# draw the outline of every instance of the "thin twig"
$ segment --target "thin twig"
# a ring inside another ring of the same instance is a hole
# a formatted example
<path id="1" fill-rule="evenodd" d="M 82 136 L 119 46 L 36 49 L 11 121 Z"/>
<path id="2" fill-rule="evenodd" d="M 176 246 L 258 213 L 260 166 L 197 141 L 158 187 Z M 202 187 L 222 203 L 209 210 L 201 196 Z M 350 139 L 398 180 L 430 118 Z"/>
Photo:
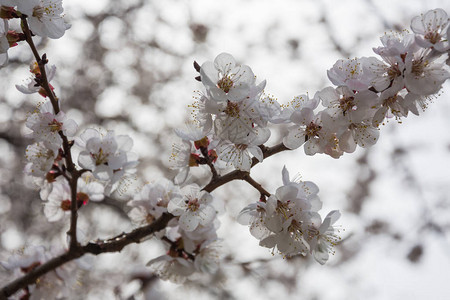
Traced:
<path id="1" fill-rule="evenodd" d="M 231 181 L 239 179 L 243 181 L 248 174 L 248 172 L 239 170 L 234 170 L 216 179 L 213 179 L 202 189 L 208 192 L 211 192 L 217 188 Z M 264 159 L 278 153 L 289 149 L 281 143 L 271 147 L 260 146 L 263 152 L 263 157 Z M 260 162 L 258 159 L 254 157 L 252 161 L 251 167 L 253 167 Z"/>
<path id="2" fill-rule="evenodd" d="M 206 147 L 200 147 L 200 150 L 202 154 L 205 159 L 206 163 L 209 167 L 212 173 L 212 180 L 216 180 L 219 176 L 217 170 L 216 170 L 214 165 L 213 162 L 212 162 L 207 149 Z"/>
<path id="3" fill-rule="evenodd" d="M 258 190 L 262 196 L 270 197 L 271 194 L 262 187 L 262 185 L 257 182 L 251 177 L 249 173 L 242 179 L 244 180 L 254 187 L 254 188 Z"/>
<path id="4" fill-rule="evenodd" d="M 71 150 L 71 145 L 62 131 L 58 131 L 59 134 L 63 141 L 62 145 L 66 164 L 66 169 L 71 175 L 70 179 L 68 179 L 71 190 L 71 215 L 70 228 L 68 232 L 70 239 L 70 248 L 75 248 L 77 245 L 77 208 L 77 181 L 81 173 L 77 171 L 72 159 Z M 21 19 L 23 26 L 23 30 L 26 37 L 26 41 L 30 47 L 37 62 L 40 70 L 40 79 L 39 84 L 45 91 L 51 102 L 55 114 L 59 114 L 60 110 L 57 98 L 50 86 L 46 72 L 45 66 L 48 62 L 45 53 L 41 58 L 32 39 L 32 34 L 27 22 L 26 16 L 22 16 Z M 67 180 L 67 176 L 65 176 Z"/>

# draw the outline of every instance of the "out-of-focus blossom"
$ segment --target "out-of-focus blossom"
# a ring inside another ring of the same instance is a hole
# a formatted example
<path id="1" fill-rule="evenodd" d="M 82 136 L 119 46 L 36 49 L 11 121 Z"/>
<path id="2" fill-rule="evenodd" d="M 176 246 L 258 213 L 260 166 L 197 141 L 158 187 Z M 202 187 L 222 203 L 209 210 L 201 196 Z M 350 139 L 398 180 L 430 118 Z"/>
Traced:
<path id="1" fill-rule="evenodd" d="M 443 52 L 447 51 L 450 47 L 450 45 L 447 34 L 447 30 L 449 25 L 449 19 L 447 13 L 443 9 L 437 8 L 439 9 L 430 10 L 424 14 L 414 17 L 411 22 L 411 27 L 412 31 L 416 34 L 416 43 L 422 47 L 427 48 L 432 47 L 438 51 Z"/>
<path id="2" fill-rule="evenodd" d="M 33 75 L 29 78 L 25 84 L 21 85 L 15 85 L 17 89 L 21 92 L 25 94 L 32 94 L 38 92 L 44 98 L 48 96 L 46 91 L 38 84 L 36 80 L 40 80 L 41 74 L 38 64 L 35 62 L 30 65 L 30 71 Z M 51 66 L 45 65 L 45 69 L 48 83 L 54 78 L 56 72 L 56 66 L 54 65 Z M 50 83 L 49 85 L 50 89 L 54 89 L 53 88 Z"/>
<path id="3" fill-rule="evenodd" d="M 44 177 L 50 170 L 55 161 L 58 156 L 59 152 L 59 146 L 57 146 L 48 142 L 44 141 L 35 143 L 27 147 L 25 157 L 29 162 L 25 168 L 25 173 L 33 176 Z"/>
<path id="4" fill-rule="evenodd" d="M 170 181 L 166 179 L 162 179 L 152 183 L 147 183 L 138 194 L 136 194 L 133 200 L 128 203 L 132 208 L 128 214 L 133 222 L 138 225 L 146 225 L 151 223 L 160 217 L 165 212 L 167 212 L 167 207 L 170 201 L 173 199 L 182 197 L 179 187 L 175 185 Z"/>

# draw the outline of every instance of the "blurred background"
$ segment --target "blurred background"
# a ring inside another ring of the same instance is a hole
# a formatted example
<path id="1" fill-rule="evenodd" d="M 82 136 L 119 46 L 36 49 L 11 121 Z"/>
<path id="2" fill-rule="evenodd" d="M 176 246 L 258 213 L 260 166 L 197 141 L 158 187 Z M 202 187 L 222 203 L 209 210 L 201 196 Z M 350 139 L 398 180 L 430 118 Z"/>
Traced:
<path id="1" fill-rule="evenodd" d="M 385 31 L 409 28 L 412 17 L 439 7 L 450 13 L 450 2 L 446 0 L 340 0 L 288 0 L 284 1 L 254 0 L 204 1 L 81 0 L 64 2 L 65 18 L 73 25 L 60 40 L 34 38 L 41 54 L 46 52 L 50 63 L 57 65 L 57 74 L 52 83 L 65 111 L 80 124 L 80 131 L 94 123 L 133 137 L 135 150 L 140 157 L 138 176 L 144 182 L 164 177 L 171 178 L 176 174 L 168 168 L 172 144 L 176 141 L 172 129 L 181 127 L 189 117 L 188 106 L 202 85 L 193 79 L 197 74 L 192 66 L 194 60 L 200 63 L 213 59 L 221 52 L 231 53 L 239 63 L 250 65 L 259 81 L 267 79 L 266 92 L 275 96 L 281 104 L 307 92 L 311 95 L 330 84 L 325 73 L 337 59 L 373 55 L 372 48 L 380 45 L 379 38 Z M 321 190 L 319 194 L 324 204 L 322 216 L 334 209 L 340 209 L 343 241 L 326 265 L 321 266 L 310 257 L 285 259 L 258 245 L 258 241 L 235 220 L 240 210 L 258 199 L 258 193 L 243 182 L 233 182 L 213 192 L 225 202 L 226 213 L 220 217 L 223 261 L 220 272 L 216 276 L 200 278 L 181 286 L 156 279 L 144 265 L 147 261 L 165 253 L 159 242 L 149 241 L 128 247 L 118 254 L 105 254 L 91 259 L 92 268 L 79 274 L 80 286 L 74 289 L 73 299 L 250 299 L 448 299 L 448 284 L 450 280 L 450 85 L 446 83 L 441 93 L 419 117 L 410 116 L 400 124 L 394 120 L 382 127 L 379 142 L 369 150 L 360 149 L 337 160 L 321 155 L 305 156 L 302 149 L 282 153 L 253 168 L 252 176 L 271 192 L 281 185 L 281 170 L 285 164 L 292 175 L 299 173 L 302 179 L 315 182 Z M 23 177 L 24 149 L 33 141 L 23 137 L 25 118 L 42 98 L 38 95 L 24 96 L 13 87 L 29 77 L 30 50 L 22 44 L 9 50 L 10 63 L 0 71 L 0 260 L 6 260 L 15 250 L 28 245 L 64 245 L 68 222 L 48 223 L 42 212 L 42 202 L 31 181 Z M 85 241 L 110 237 L 133 228 L 127 216 L 126 195 L 135 193 L 139 179 L 130 178 L 120 193 L 101 203 L 92 203 L 80 212 L 80 228 L 84 233 Z M 281 126 L 274 128 L 268 146 L 279 143 L 287 128 Z M 207 171 L 195 170 L 200 182 L 204 182 Z M 9 282 L 8 274 L 0 269 L 0 281 Z"/>

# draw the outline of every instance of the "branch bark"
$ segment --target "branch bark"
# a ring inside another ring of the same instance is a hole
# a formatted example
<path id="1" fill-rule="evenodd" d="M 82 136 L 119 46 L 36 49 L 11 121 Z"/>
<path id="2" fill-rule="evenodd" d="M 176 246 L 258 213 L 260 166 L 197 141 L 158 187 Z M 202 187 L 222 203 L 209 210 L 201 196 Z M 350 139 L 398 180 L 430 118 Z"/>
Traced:
<path id="1" fill-rule="evenodd" d="M 208 192 L 211 192 L 217 188 L 229 182 L 237 179 L 244 180 L 248 176 L 249 172 L 239 170 L 235 170 L 217 178 L 212 178 L 211 181 L 202 189 Z M 267 158 L 273 155 L 286 150 L 291 150 L 281 143 L 271 147 L 260 146 L 263 153 L 263 159 Z M 254 156 L 251 167 L 253 167 L 260 162 Z"/>

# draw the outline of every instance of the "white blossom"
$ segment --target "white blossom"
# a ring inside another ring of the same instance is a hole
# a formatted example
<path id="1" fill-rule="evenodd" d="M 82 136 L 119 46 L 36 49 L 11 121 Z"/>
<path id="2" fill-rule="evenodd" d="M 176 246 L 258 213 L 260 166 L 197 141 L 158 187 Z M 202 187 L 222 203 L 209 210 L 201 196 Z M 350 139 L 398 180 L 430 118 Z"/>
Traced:
<path id="1" fill-rule="evenodd" d="M 420 51 L 413 53 L 408 53 L 405 59 L 405 70 L 404 74 L 405 80 L 405 85 L 408 91 L 412 92 L 418 95 L 431 95 L 436 93 L 441 89 L 443 82 L 450 78 L 450 73 L 449 66 L 445 64 L 448 56 L 446 53 L 439 56 L 433 56 L 427 55 L 427 52 Z"/>
<path id="2" fill-rule="evenodd" d="M 29 162 L 25 168 L 25 173 L 29 175 L 36 176 L 45 176 L 49 172 L 53 165 L 59 153 L 59 147 L 53 144 L 43 141 L 45 142 L 38 142 L 28 146 L 26 150 L 26 158 Z"/>
<path id="3" fill-rule="evenodd" d="M 204 226 L 212 222 L 216 215 L 216 211 L 211 204 L 213 198 L 208 192 L 200 190 L 199 186 L 194 184 L 183 187 L 181 191 L 183 195 L 183 197 L 172 198 L 168 204 L 168 212 L 179 217 L 179 226 L 184 230 L 189 231 L 193 231 L 200 225 Z"/>
<path id="4" fill-rule="evenodd" d="M 44 213 L 50 223 L 61 220 L 64 216 L 69 214 L 71 209 L 71 202 L 72 198 L 70 185 L 66 179 L 62 177 L 58 177 L 56 181 L 52 183 L 53 187 L 47 198 L 42 200 L 47 200 L 44 204 Z M 85 205 L 90 201 L 98 202 L 103 200 L 104 196 L 104 186 L 93 179 L 92 175 L 86 173 L 78 179 L 77 184 L 76 202 L 78 207 Z"/>
<path id="5" fill-rule="evenodd" d="M 250 171 L 252 164 L 252 156 L 256 158 L 259 162 L 263 161 L 263 153 L 259 145 L 261 145 L 269 139 L 270 131 L 264 128 L 260 128 L 256 133 L 255 137 L 248 140 L 252 142 L 245 141 L 247 137 L 243 137 L 243 141 L 239 143 L 234 143 L 227 140 L 223 140 L 218 144 L 217 148 L 217 152 L 219 159 L 229 164 L 233 165 L 236 169 L 246 171 Z"/>
<path id="6" fill-rule="evenodd" d="M 321 264 L 325 264 L 329 257 L 329 254 L 334 254 L 334 248 L 341 239 L 336 233 L 336 230 L 333 225 L 339 218 L 341 214 L 338 210 L 334 210 L 329 213 L 322 222 L 319 214 L 314 214 L 312 218 L 310 223 L 306 223 L 303 225 L 305 234 L 306 236 L 306 240 L 309 244 L 310 252 L 314 254 L 314 258 Z"/>
<path id="7" fill-rule="evenodd" d="M 341 118 L 345 120 L 349 123 L 356 123 L 373 116 L 374 112 L 372 108 L 375 104 L 377 100 L 377 94 L 369 90 L 365 90 L 355 93 L 346 86 L 340 86 L 336 88 L 327 87 L 318 93 L 318 98 L 321 99 L 323 105 L 330 109 L 326 111 L 334 118 Z"/>
<path id="8" fill-rule="evenodd" d="M 41 73 L 38 64 L 35 62 L 30 65 L 30 71 L 33 75 L 29 78 L 25 84 L 19 85 L 15 85 L 18 91 L 19 91 L 25 94 L 32 94 L 38 92 L 43 96 L 46 97 L 46 92 L 42 87 L 37 84 L 35 78 L 41 77 Z M 50 66 L 46 64 L 45 67 L 46 75 L 48 83 L 49 82 L 53 79 L 56 73 L 56 67 L 57 66 L 53 65 Z M 50 83 L 49 85 L 51 89 L 53 88 Z"/>
<path id="9" fill-rule="evenodd" d="M 54 39 L 57 39 L 62 37 L 69 26 L 65 22 L 63 18 L 63 13 L 62 0 L 27 0 L 17 2 L 17 10 L 28 16 L 28 21 L 31 31 L 38 36 L 47 37 Z"/>
<path id="10" fill-rule="evenodd" d="M 337 86 L 345 85 L 350 89 L 355 91 L 359 91 L 368 89 L 373 78 L 373 74 L 371 72 L 367 72 L 365 66 L 374 62 L 377 59 L 373 57 L 361 57 L 363 58 L 345 59 L 341 59 L 336 62 L 331 69 L 327 71 L 327 75 L 331 82 Z"/>
<path id="11" fill-rule="evenodd" d="M 205 242 L 200 246 L 199 252 L 195 255 L 194 266 L 197 271 L 210 274 L 214 274 L 218 271 L 220 263 L 220 247 L 217 240 Z"/>
<path id="12" fill-rule="evenodd" d="M 76 288 L 77 276 L 77 265 L 75 261 L 65 263 L 65 264 L 41 276 L 32 284 L 28 285 L 28 291 L 25 293 L 26 299 L 38 300 L 41 299 L 61 299 L 70 297 L 72 289 Z M 1 262 L 2 266 L 9 270 L 13 270 L 16 277 L 27 275 L 26 274 L 50 260 L 51 258 L 62 254 L 62 250 L 52 249 L 48 250 L 42 246 L 28 246 L 17 252 L 8 258 L 8 261 Z"/>
<path id="13" fill-rule="evenodd" d="M 162 179 L 153 183 L 147 183 L 138 194 L 136 194 L 133 200 L 128 203 L 132 208 L 128 214 L 133 222 L 138 225 L 143 225 L 150 224 L 161 216 L 165 212 L 167 212 L 168 203 L 173 199 L 182 197 L 179 188 L 170 181 L 166 179 Z"/>
<path id="14" fill-rule="evenodd" d="M 449 25 L 449 19 L 446 12 L 442 9 L 438 8 L 439 9 L 430 10 L 424 14 L 414 17 L 411 22 L 411 28 L 416 35 L 416 43 L 422 47 L 427 48 L 432 47 L 438 51 L 443 52 L 447 51 L 450 47 L 450 45 L 447 34 L 447 30 Z"/>
<path id="15" fill-rule="evenodd" d="M 180 257 L 173 257 L 169 255 L 164 255 L 151 260 L 145 265 L 149 266 L 152 271 L 158 275 L 161 279 L 170 281 L 178 284 L 182 284 L 187 278 L 195 272 L 195 268 L 193 262 L 192 262 Z"/>
<path id="16" fill-rule="evenodd" d="M 78 162 L 81 167 L 92 171 L 93 175 L 99 180 L 116 182 L 122 177 L 125 172 L 132 172 L 137 164 L 137 156 L 133 153 L 129 152 L 133 145 L 132 139 L 126 135 L 120 135 L 116 136 L 112 130 L 105 133 L 92 128 L 89 128 L 84 131 L 76 141 L 77 145 L 82 148 L 78 158 Z"/>
<path id="17" fill-rule="evenodd" d="M 59 134 L 60 130 L 66 137 L 73 137 L 77 130 L 77 125 L 75 121 L 67 118 L 64 112 L 60 111 L 55 116 L 53 107 L 51 102 L 48 101 L 39 106 L 39 111 L 34 112 L 27 117 L 26 126 L 34 132 L 30 135 L 35 139 L 48 142 L 59 147 L 62 143 L 62 139 Z"/>
<path id="18" fill-rule="evenodd" d="M 219 101 L 240 101 L 247 97 L 251 90 L 255 85 L 255 77 L 250 67 L 244 65 L 242 66 L 236 65 L 235 59 L 229 53 L 221 53 L 215 58 L 214 62 L 208 61 L 202 64 L 200 71 L 201 76 L 201 80 L 205 87 L 209 92 L 214 100 Z"/>

